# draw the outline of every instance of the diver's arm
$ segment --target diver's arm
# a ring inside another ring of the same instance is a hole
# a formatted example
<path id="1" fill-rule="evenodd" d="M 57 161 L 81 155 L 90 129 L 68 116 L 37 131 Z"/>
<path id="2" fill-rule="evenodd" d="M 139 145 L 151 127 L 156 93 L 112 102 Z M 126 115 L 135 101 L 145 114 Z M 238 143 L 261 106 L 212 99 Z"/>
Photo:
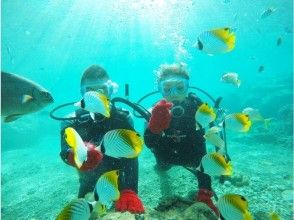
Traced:
<path id="1" fill-rule="evenodd" d="M 146 146 L 151 149 L 157 148 L 159 144 L 162 141 L 159 141 L 163 138 L 162 134 L 155 134 L 151 132 L 149 128 L 146 128 L 145 132 L 144 133 L 144 141 Z"/>

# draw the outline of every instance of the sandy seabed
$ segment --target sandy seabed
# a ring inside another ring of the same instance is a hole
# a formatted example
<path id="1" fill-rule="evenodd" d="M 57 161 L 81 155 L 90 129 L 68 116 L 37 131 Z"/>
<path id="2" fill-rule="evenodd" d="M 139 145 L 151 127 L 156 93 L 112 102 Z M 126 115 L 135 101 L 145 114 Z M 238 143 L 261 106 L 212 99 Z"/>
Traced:
<path id="1" fill-rule="evenodd" d="M 1 173 L 2 183 L 1 194 L 2 198 L 1 209 L 1 216 L 3 220 L 22 219 L 54 219 L 66 204 L 76 197 L 78 189 L 78 177 L 74 168 L 68 166 L 62 162 L 59 156 L 59 140 L 53 137 L 44 138 L 34 146 L 24 146 L 20 149 L 15 149 L 2 152 L 2 168 Z M 291 144 L 292 136 L 278 144 L 267 141 L 256 142 L 253 136 L 247 135 L 246 137 L 236 135 L 228 141 L 229 151 L 234 169 L 233 180 L 235 175 L 238 181 L 226 181 L 224 185 L 219 183 L 218 178 L 213 178 L 213 187 L 218 196 L 228 193 L 238 193 L 246 197 L 249 202 L 249 209 L 256 216 L 260 212 L 269 213 L 275 211 L 285 220 L 293 219 L 293 153 Z M 155 161 L 149 149 L 145 148 L 139 158 L 140 163 L 139 178 L 139 195 L 147 209 L 155 208 L 163 195 L 160 189 L 160 178 L 154 170 Z M 193 195 L 197 189 L 197 183 L 195 177 L 188 171 L 180 167 L 174 167 L 165 174 L 168 178 L 169 186 L 165 188 L 165 193 L 172 195 L 178 195 L 186 197 Z"/>

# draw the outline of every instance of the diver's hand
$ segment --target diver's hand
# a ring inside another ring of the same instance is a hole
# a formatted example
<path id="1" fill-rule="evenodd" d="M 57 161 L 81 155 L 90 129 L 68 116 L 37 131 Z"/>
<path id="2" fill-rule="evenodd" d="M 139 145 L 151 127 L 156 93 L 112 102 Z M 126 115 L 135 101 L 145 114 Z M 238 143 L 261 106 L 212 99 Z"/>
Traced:
<path id="1" fill-rule="evenodd" d="M 103 156 L 103 154 L 98 150 L 97 150 L 95 145 L 89 142 L 84 142 L 86 147 L 87 147 L 87 159 L 83 163 L 79 170 L 83 171 L 87 171 L 93 169 L 102 162 Z M 74 159 L 74 153 L 71 151 L 70 151 L 67 159 L 69 164 L 72 166 L 76 167 L 76 165 Z"/>
<path id="2" fill-rule="evenodd" d="M 128 211 L 132 213 L 144 213 L 144 209 L 142 201 L 140 199 L 137 194 L 133 191 L 129 189 L 125 189 L 120 193 L 120 197 L 119 200 L 116 201 L 115 205 L 115 209 L 118 211 L 123 212 Z"/>
<path id="3" fill-rule="evenodd" d="M 164 130 L 168 128 L 171 120 L 171 116 L 170 109 L 171 108 L 173 104 L 170 102 L 165 101 L 167 100 L 162 100 L 156 104 L 152 111 L 151 117 L 149 121 L 148 127 L 152 133 L 157 134 L 161 133 Z"/>

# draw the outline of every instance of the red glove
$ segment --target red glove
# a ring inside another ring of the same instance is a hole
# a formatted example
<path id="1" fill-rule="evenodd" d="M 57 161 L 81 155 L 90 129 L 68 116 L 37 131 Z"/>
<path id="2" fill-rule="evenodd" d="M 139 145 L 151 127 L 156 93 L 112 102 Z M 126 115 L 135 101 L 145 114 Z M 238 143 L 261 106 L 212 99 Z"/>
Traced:
<path id="1" fill-rule="evenodd" d="M 117 200 L 115 204 L 115 208 L 116 210 L 121 212 L 128 211 L 132 213 L 144 213 L 145 210 L 141 201 L 135 192 L 129 189 L 126 189 L 121 192 L 119 200 Z"/>
<path id="2" fill-rule="evenodd" d="M 160 102 L 156 104 L 152 111 L 151 117 L 149 122 L 148 126 L 151 132 L 155 134 L 158 134 L 164 130 L 168 128 L 171 120 L 171 114 L 169 109 L 171 108 L 173 104 L 170 102 L 165 101 L 167 100 L 161 100 Z"/>
<path id="3" fill-rule="evenodd" d="M 89 142 L 84 142 L 86 147 L 88 148 L 87 153 L 87 158 L 82 165 L 79 170 L 84 171 L 86 171 L 90 170 L 94 168 L 99 164 L 100 164 L 103 158 L 103 154 L 95 148 L 95 145 Z M 69 164 L 75 167 L 76 167 L 76 165 L 74 159 L 74 153 L 71 151 L 70 151 L 67 158 Z"/>
<path id="4" fill-rule="evenodd" d="M 206 189 L 200 189 L 198 192 L 197 197 L 196 195 L 196 200 L 199 202 L 205 203 L 206 205 L 214 211 L 217 217 L 221 216 L 220 215 L 218 208 L 214 205 L 211 199 L 212 195 L 213 197 L 213 192 L 210 191 Z"/>

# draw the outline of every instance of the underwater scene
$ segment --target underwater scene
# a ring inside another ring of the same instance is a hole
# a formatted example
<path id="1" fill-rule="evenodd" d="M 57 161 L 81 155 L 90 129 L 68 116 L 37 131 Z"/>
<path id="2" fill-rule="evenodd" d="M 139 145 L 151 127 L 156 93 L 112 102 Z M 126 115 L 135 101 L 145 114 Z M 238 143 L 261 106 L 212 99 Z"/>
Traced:
<path id="1" fill-rule="evenodd" d="M 289 0 L 245 0 L 82 0 L 1 0 L 1 220 L 86 219 L 140 219 L 251 220 L 294 220 L 293 207 L 293 1 Z"/>

